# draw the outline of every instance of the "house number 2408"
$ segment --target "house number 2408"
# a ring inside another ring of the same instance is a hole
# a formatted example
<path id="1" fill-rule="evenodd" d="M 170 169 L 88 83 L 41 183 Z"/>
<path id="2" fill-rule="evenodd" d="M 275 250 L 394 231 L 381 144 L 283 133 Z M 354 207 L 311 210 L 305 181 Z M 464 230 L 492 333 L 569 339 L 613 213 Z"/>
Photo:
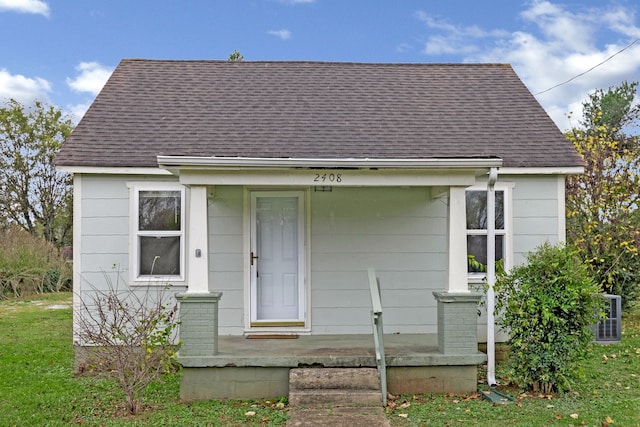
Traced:
<path id="1" fill-rule="evenodd" d="M 320 174 L 316 173 L 314 177 L 314 182 L 338 182 L 336 183 L 342 182 L 342 174 L 340 173 L 328 173 Z"/>

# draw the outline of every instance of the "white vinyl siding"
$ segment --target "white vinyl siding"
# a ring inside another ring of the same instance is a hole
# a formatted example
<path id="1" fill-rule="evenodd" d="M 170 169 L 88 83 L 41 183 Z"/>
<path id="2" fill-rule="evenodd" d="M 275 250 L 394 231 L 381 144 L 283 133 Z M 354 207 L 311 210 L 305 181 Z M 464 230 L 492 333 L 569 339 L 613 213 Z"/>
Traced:
<path id="1" fill-rule="evenodd" d="M 446 274 L 447 220 L 446 200 L 432 199 L 428 188 L 334 188 L 332 192 L 311 192 L 311 212 L 312 330 L 314 334 L 371 333 L 371 305 L 366 270 L 372 266 L 380 278 L 385 332 L 390 333 L 400 332 L 404 333 L 435 332 L 437 318 L 432 291 L 444 289 Z"/>
<path id="2" fill-rule="evenodd" d="M 80 251 L 77 275 L 80 282 L 79 288 L 84 292 L 93 288 L 105 290 L 109 283 L 122 287 L 135 283 L 135 264 L 133 260 L 133 227 L 132 188 L 139 183 L 151 187 L 158 186 L 174 188 L 178 185 L 171 181 L 158 181 L 158 177 L 91 175 L 81 175 L 82 184 L 80 197 L 81 217 L 73 220 L 79 222 L 79 235 L 75 241 L 79 241 Z M 149 179 L 148 184 L 144 179 Z"/>
<path id="3" fill-rule="evenodd" d="M 334 187 L 332 192 L 309 192 L 309 265 L 311 334 L 371 333 L 370 304 L 366 268 L 374 267 L 381 281 L 385 333 L 435 333 L 437 329 L 436 303 L 431 292 L 445 290 L 447 274 L 447 194 L 424 187 L 362 187 L 356 188 Z M 132 244 L 135 234 L 131 191 L 135 188 L 181 188 L 176 181 L 156 177 L 83 175 L 79 204 L 81 208 L 79 231 L 75 241 L 79 243 L 78 290 L 89 293 L 92 287 L 104 290 L 107 280 L 122 286 L 133 283 L 135 268 Z M 209 190 L 209 290 L 223 292 L 219 307 L 219 334 L 224 335 L 240 335 L 244 334 L 246 297 L 245 290 L 245 212 L 244 188 L 240 186 L 215 186 Z M 512 261 L 515 265 L 522 262 L 525 254 L 546 241 L 559 242 L 558 181 L 557 176 L 501 176 L 499 182 L 508 187 L 511 217 Z M 184 288 L 186 281 L 170 281 L 176 291 Z"/>
<path id="4" fill-rule="evenodd" d="M 243 254 L 244 247 L 243 232 L 243 188 L 239 186 L 215 186 L 212 191 L 213 196 L 209 200 L 209 260 L 210 272 L 209 277 L 210 283 L 208 288 L 212 291 L 221 291 L 223 295 L 219 302 L 219 335 L 242 335 L 244 331 L 244 306 L 245 302 L 244 287 L 244 274 L 245 260 Z"/>

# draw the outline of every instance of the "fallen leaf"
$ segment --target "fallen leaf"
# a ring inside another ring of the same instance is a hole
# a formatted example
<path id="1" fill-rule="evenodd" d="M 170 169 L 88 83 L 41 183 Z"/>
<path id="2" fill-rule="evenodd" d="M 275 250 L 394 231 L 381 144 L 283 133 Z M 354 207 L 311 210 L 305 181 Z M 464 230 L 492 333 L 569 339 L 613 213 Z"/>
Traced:
<path id="1" fill-rule="evenodd" d="M 459 403 L 460 401 L 456 399 L 456 400 L 451 401 L 455 404 Z"/>
<path id="2" fill-rule="evenodd" d="M 400 413 L 402 414 L 398 414 L 398 416 L 404 418 L 408 418 L 408 414 L 404 413 Z"/>
<path id="3" fill-rule="evenodd" d="M 545 407 L 547 408 L 554 408 L 554 405 L 550 405 L 550 404 Z"/>
<path id="4" fill-rule="evenodd" d="M 256 412 L 254 411 L 249 411 L 244 414 L 246 416 L 252 416 L 256 415 Z"/>
<path id="5" fill-rule="evenodd" d="M 614 420 L 608 416 L 605 419 L 606 422 L 610 424 L 614 424 Z"/>
<path id="6" fill-rule="evenodd" d="M 556 419 L 561 420 L 562 418 L 563 417 L 559 414 L 556 414 L 555 417 Z"/>
<path id="7" fill-rule="evenodd" d="M 282 402 L 279 402 L 275 405 L 277 409 L 283 409 L 285 406 L 286 405 Z"/>
<path id="8" fill-rule="evenodd" d="M 572 413 L 574 414 L 570 414 L 570 417 L 574 419 L 576 419 L 580 416 L 576 413 Z"/>
<path id="9" fill-rule="evenodd" d="M 411 406 L 411 403 L 409 402 L 405 402 L 400 405 L 400 408 L 407 408 Z"/>

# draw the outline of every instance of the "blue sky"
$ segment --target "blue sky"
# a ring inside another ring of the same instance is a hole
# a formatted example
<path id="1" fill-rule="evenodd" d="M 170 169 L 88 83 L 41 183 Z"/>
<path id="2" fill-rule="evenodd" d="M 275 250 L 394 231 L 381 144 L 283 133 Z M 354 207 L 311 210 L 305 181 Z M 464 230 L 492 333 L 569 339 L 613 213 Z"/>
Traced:
<path id="1" fill-rule="evenodd" d="M 625 81 L 640 81 L 640 1 L 631 0 L 254 0 L 0 0 L 0 38 L 4 41 L 0 56 L 0 99 L 13 98 L 27 104 L 37 99 L 56 105 L 77 119 L 85 112 L 121 58 L 180 59 L 226 59 L 236 48 L 248 60 L 294 60 L 417 63 L 462 62 L 509 62 L 532 92 L 537 93 L 575 77 L 572 81 L 536 97 L 562 130 L 578 123 L 581 102 L 596 88 L 605 88 Z M 573 112 L 574 119 L 567 119 L 568 112 Z"/>

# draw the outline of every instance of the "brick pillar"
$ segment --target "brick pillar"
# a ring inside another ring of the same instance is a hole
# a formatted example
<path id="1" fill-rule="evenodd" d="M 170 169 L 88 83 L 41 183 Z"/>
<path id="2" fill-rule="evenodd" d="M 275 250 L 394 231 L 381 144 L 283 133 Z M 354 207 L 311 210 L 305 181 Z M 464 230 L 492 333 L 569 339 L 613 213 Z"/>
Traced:
<path id="1" fill-rule="evenodd" d="M 176 298 L 179 304 L 180 324 L 180 339 L 182 343 L 179 352 L 179 357 L 203 357 L 215 355 L 218 351 L 218 303 L 222 295 L 222 292 L 192 293 L 176 293 Z"/>
<path id="2" fill-rule="evenodd" d="M 477 341 L 478 303 L 483 295 L 479 293 L 464 293 L 432 292 L 437 302 L 438 342 L 438 351 L 444 354 L 473 354 L 477 353 Z"/>

